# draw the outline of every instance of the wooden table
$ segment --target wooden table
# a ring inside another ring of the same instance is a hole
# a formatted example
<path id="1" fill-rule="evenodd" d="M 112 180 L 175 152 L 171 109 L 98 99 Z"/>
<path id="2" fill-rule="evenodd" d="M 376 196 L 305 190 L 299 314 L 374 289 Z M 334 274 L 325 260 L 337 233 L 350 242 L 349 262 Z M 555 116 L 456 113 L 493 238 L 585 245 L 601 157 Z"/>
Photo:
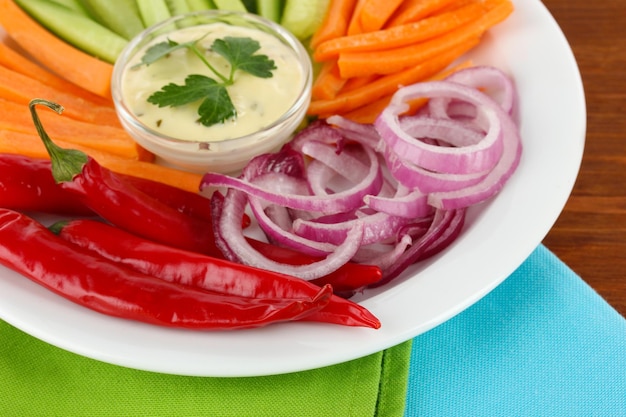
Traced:
<path id="1" fill-rule="evenodd" d="M 543 0 L 567 37 L 579 64 L 586 93 L 588 115 L 586 144 L 580 173 L 571 196 L 558 221 L 545 239 L 544 244 L 577 273 L 619 312 L 626 317 L 626 0 L 606 0 L 599 2 L 584 0 Z"/>

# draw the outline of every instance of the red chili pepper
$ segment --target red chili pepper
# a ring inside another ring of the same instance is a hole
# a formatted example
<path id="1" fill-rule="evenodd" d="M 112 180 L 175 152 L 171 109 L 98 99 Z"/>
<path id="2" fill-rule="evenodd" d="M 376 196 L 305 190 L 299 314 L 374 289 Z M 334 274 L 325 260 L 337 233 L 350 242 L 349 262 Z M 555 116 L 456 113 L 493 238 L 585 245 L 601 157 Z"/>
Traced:
<path id="1" fill-rule="evenodd" d="M 222 252 L 216 247 L 212 225 L 208 222 L 185 215 L 141 191 L 127 182 L 120 176 L 100 166 L 97 162 L 81 152 L 59 148 L 53 143 L 44 130 L 35 110 L 36 104 L 43 104 L 58 112 L 63 109 L 60 105 L 44 100 L 32 100 L 30 107 L 35 126 L 51 157 L 53 176 L 63 189 L 70 191 L 80 198 L 81 202 L 108 221 L 124 230 L 161 243 L 183 249 L 206 254 L 218 258 L 224 258 Z M 326 279 L 346 291 L 354 290 L 381 279 L 381 270 L 373 266 L 353 264 L 346 264 Z M 284 263 L 303 264 L 312 263 L 315 259 L 291 250 L 277 247 L 258 241 L 254 241 L 257 250 L 273 260 L 284 259 Z M 340 283 L 351 282 L 351 287 Z"/>
<path id="2" fill-rule="evenodd" d="M 216 248 L 211 224 L 204 220 L 188 216 L 141 191 L 115 173 L 103 167 L 85 153 L 70 149 L 63 149 L 54 144 L 45 131 L 35 110 L 36 104 L 42 104 L 58 112 L 63 111 L 61 106 L 46 100 L 36 99 L 31 101 L 30 107 L 35 126 L 51 158 L 52 175 L 59 186 L 75 195 L 83 204 L 108 221 L 126 230 L 143 237 L 176 247 L 220 257 L 222 253 Z"/>
<path id="3" fill-rule="evenodd" d="M 70 193 L 59 188 L 55 182 L 50 169 L 50 161 L 43 159 L 34 159 L 19 155 L 7 154 L 1 154 L 0 159 L 0 207 L 9 208 L 15 210 L 70 215 L 88 215 L 94 213 L 80 203 L 78 199 Z"/>
<path id="4" fill-rule="evenodd" d="M 301 319 L 319 310 L 329 303 L 332 292 L 330 286 L 324 287 L 313 297 L 302 299 L 250 298 L 222 294 L 170 282 L 141 273 L 80 248 L 58 237 L 32 218 L 11 210 L 0 209 L 0 263 L 20 273 L 69 300 L 104 314 L 158 325 L 194 329 L 232 329 L 257 327 L 276 322 Z"/>
<path id="5" fill-rule="evenodd" d="M 352 263 L 348 262 L 340 268 L 323 277 L 310 281 L 319 286 L 331 284 L 335 293 L 344 296 L 351 296 L 355 292 L 364 288 L 381 280 L 382 276 L 381 270 L 378 266 Z M 251 239 L 247 239 L 249 244 L 265 256 L 274 261 L 292 265 L 302 265 L 312 263 L 322 258 L 317 258 L 286 248 L 273 245 L 260 241 Z"/>
<path id="6" fill-rule="evenodd" d="M 198 193 L 194 193 L 159 182 L 137 177 L 122 175 L 125 180 L 142 192 L 158 200 L 159 202 L 174 208 L 186 215 L 204 220 L 208 222 L 212 222 L 210 203 L 208 199 Z M 242 226 L 247 227 L 251 222 L 249 216 L 244 216 Z"/>
<path id="7" fill-rule="evenodd" d="M 94 215 L 93 211 L 87 207 L 74 195 L 56 184 L 51 171 L 51 161 L 46 159 L 34 158 L 12 154 L 0 154 L 0 170 L 3 174 L 0 178 L 0 207 L 9 208 L 21 211 L 40 212 L 64 215 Z M 209 200 L 198 193 L 194 193 L 159 182 L 137 177 L 119 174 L 119 176 L 142 192 L 164 204 L 184 214 L 211 222 L 211 212 Z M 246 215 L 243 220 L 243 227 L 250 225 L 250 218 Z"/>
<path id="8" fill-rule="evenodd" d="M 82 248 L 93 252 L 112 261 L 125 265 L 139 272 L 173 282 L 231 295 L 256 298 L 280 298 L 293 299 L 315 297 L 321 287 L 303 280 L 282 274 L 258 269 L 224 260 L 216 259 L 193 252 L 176 249 L 141 238 L 109 225 L 95 220 L 72 220 L 55 223 L 50 229 L 64 239 Z M 327 305 L 319 311 L 308 316 L 303 320 L 318 321 L 343 325 L 379 328 L 381 323 L 365 308 L 355 303 L 333 295 Z"/>

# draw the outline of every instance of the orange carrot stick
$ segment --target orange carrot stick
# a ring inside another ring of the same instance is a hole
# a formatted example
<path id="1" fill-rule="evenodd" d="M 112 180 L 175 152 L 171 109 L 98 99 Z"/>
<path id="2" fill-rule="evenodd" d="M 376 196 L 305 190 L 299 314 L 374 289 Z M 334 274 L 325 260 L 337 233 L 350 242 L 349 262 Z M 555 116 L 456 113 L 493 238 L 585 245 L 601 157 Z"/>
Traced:
<path id="1" fill-rule="evenodd" d="M 14 71 L 39 81 L 47 85 L 70 94 L 80 97 L 99 105 L 112 105 L 111 100 L 104 98 L 82 88 L 60 77 L 39 65 L 19 52 L 15 50 L 5 43 L 0 41 L 0 64 Z"/>
<path id="2" fill-rule="evenodd" d="M 314 49 L 322 42 L 336 37 L 343 36 L 347 33 L 348 22 L 349 22 L 355 7 L 357 0 L 332 0 L 330 2 L 323 21 L 312 37 L 310 43 L 310 47 Z"/>
<path id="3" fill-rule="evenodd" d="M 412 1 L 405 1 L 396 11 L 388 21 L 386 27 L 396 26 L 412 22 L 415 22 L 426 17 L 427 17 L 448 5 L 455 2 L 455 0 L 414 0 Z"/>
<path id="4" fill-rule="evenodd" d="M 376 31 L 382 28 L 386 22 L 395 11 L 403 2 L 403 0 L 366 0 L 361 9 L 359 18 L 363 32 L 369 32 Z"/>
<path id="5" fill-rule="evenodd" d="M 127 133 L 121 128 L 106 126 L 100 126 L 67 118 L 62 118 L 51 112 L 41 112 L 40 117 L 44 122 L 49 133 L 53 136 L 67 142 L 81 145 L 115 154 L 121 157 L 136 159 L 152 159 L 146 151 L 139 147 Z M 35 134 L 36 130 L 28 106 L 0 99 L 0 129 Z"/>
<path id="6" fill-rule="evenodd" d="M 312 101 L 308 110 L 308 114 L 326 117 L 335 114 L 343 114 L 395 92 L 401 85 L 408 85 L 428 78 L 443 70 L 460 56 L 472 48 L 479 42 L 479 38 L 473 38 L 418 65 L 397 73 L 382 76 L 370 84 L 339 95 L 331 100 L 320 100 Z"/>
<path id="7" fill-rule="evenodd" d="M 353 90 L 364 86 L 370 84 L 381 76 L 375 75 L 371 75 L 367 76 L 348 78 L 340 92 L 348 92 Z"/>
<path id="8" fill-rule="evenodd" d="M 342 115 L 351 120 L 361 123 L 373 123 L 380 114 L 389 103 L 395 93 L 394 92 L 377 100 L 346 113 Z M 461 69 L 471 66 L 471 61 L 466 61 L 451 68 L 438 73 L 424 81 L 441 80 Z M 408 102 L 409 108 L 407 111 L 401 114 L 413 114 L 427 102 L 427 99 L 419 98 Z"/>
<path id="9" fill-rule="evenodd" d="M 0 0 L 0 24 L 15 42 L 47 68 L 49 68 L 58 75 L 96 94 L 106 98 L 110 98 L 110 82 L 113 66 L 75 48 L 48 31 L 26 13 L 12 0 Z"/>
<path id="10" fill-rule="evenodd" d="M 465 6 L 471 3 L 473 3 L 477 1 L 480 2 L 482 1 L 486 6 L 490 3 L 492 3 L 491 0 L 455 0 L 457 1 L 453 1 L 441 8 L 436 11 L 435 14 L 437 14 L 449 12 Z"/>
<path id="11" fill-rule="evenodd" d="M 473 20 L 481 16 L 485 11 L 483 6 L 475 2 L 466 6 L 454 11 L 433 16 L 420 21 L 373 32 L 335 38 L 322 43 L 315 49 L 313 57 L 318 62 L 337 58 L 340 53 L 377 51 L 386 50 L 413 44 L 437 37 Z"/>
<path id="12" fill-rule="evenodd" d="M 157 181 L 192 192 L 199 192 L 199 187 L 202 179 L 202 175 L 179 170 L 149 162 L 125 159 L 109 153 L 55 139 L 55 143 L 64 148 L 80 150 L 91 156 L 104 167 L 118 173 Z M 43 143 L 37 134 L 33 134 L 3 130 L 0 130 L 0 153 L 18 154 L 38 158 L 50 158 Z"/>
<path id="13" fill-rule="evenodd" d="M 58 90 L 39 81 L 9 69 L 0 64 L 0 97 L 10 101 L 27 105 L 34 98 L 44 98 L 62 104 L 66 109 L 65 114 L 74 119 L 97 124 L 120 127 L 121 125 L 113 107 L 109 105 L 105 106 L 98 105 L 77 96 Z"/>
<path id="14" fill-rule="evenodd" d="M 312 86 L 312 99 L 330 99 L 336 96 L 346 82 L 346 79 L 341 78 L 336 61 L 327 61 L 322 67 Z"/>
<path id="15" fill-rule="evenodd" d="M 357 34 L 363 32 L 363 30 L 359 16 L 366 0 L 358 0 L 355 6 L 351 17 L 350 18 L 347 29 L 346 34 L 351 35 Z"/>
<path id="16" fill-rule="evenodd" d="M 341 76 L 347 78 L 372 74 L 385 74 L 394 73 L 418 64 L 434 57 L 455 46 L 476 37 L 480 37 L 486 30 L 505 19 L 513 10 L 513 4 L 508 0 L 499 0 L 497 5 L 478 18 L 443 35 L 417 44 L 383 51 L 367 52 L 355 52 L 341 53 L 338 60 Z"/>

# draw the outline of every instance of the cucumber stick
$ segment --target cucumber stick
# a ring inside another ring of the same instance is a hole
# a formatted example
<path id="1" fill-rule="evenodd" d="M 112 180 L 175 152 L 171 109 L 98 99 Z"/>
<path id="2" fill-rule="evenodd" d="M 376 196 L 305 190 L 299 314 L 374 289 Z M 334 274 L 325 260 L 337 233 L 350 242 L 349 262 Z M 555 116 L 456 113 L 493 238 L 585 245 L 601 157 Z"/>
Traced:
<path id="1" fill-rule="evenodd" d="M 135 0 L 81 0 L 83 4 L 92 16 L 102 24 L 126 39 L 129 40 L 144 29 L 144 26 L 139 13 Z"/>
<path id="2" fill-rule="evenodd" d="M 114 63 L 117 57 L 127 43 L 125 39 L 86 16 L 69 8 L 49 0 L 16 0 L 17 4 L 42 25 L 73 46 L 110 63 Z"/>
<path id="3" fill-rule="evenodd" d="M 281 19 L 281 24 L 295 35 L 299 40 L 304 40 L 312 36 L 322 22 L 330 0 L 286 0 L 286 2 Z"/>
<path id="4" fill-rule="evenodd" d="M 275 22 L 280 23 L 284 4 L 284 0 L 256 0 L 256 8 L 259 15 Z"/>
<path id="5" fill-rule="evenodd" d="M 148 27 L 165 20 L 171 17 L 171 15 L 168 7 L 164 0 L 136 0 L 137 5 L 140 17 L 145 27 Z"/>
<path id="6" fill-rule="evenodd" d="M 256 0 L 241 0 L 241 1 L 249 13 L 258 14 L 257 6 L 256 4 Z"/>
<path id="7" fill-rule="evenodd" d="M 166 3 L 171 15 L 174 16 L 182 15 L 191 11 L 189 6 L 186 0 L 165 0 L 165 4 Z"/>
<path id="8" fill-rule="evenodd" d="M 244 4 L 241 0 L 213 0 L 217 8 L 222 10 L 226 10 L 244 12 L 248 12 Z"/>
<path id="9" fill-rule="evenodd" d="M 187 0 L 187 2 L 188 6 L 191 11 L 200 11 L 214 9 L 217 8 L 212 0 Z"/>
<path id="10" fill-rule="evenodd" d="M 89 13 L 82 3 L 81 0 L 50 0 L 52 1 L 59 4 L 67 7 L 88 17 L 90 17 Z"/>

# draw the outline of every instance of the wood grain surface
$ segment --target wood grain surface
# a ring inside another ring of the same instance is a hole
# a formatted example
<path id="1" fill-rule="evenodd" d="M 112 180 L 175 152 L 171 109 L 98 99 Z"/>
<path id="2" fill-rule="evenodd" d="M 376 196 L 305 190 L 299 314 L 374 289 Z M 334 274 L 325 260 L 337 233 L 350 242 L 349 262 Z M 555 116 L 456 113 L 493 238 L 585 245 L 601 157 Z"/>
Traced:
<path id="1" fill-rule="evenodd" d="M 587 110 L 587 132 L 585 148 L 581 169 L 571 196 L 562 214 L 544 241 L 545 245 L 578 274 L 621 314 L 626 316 L 626 0 L 606 0 L 595 2 L 587 0 L 543 0 L 544 4 L 555 18 L 570 43 L 580 69 L 586 94 Z"/>

